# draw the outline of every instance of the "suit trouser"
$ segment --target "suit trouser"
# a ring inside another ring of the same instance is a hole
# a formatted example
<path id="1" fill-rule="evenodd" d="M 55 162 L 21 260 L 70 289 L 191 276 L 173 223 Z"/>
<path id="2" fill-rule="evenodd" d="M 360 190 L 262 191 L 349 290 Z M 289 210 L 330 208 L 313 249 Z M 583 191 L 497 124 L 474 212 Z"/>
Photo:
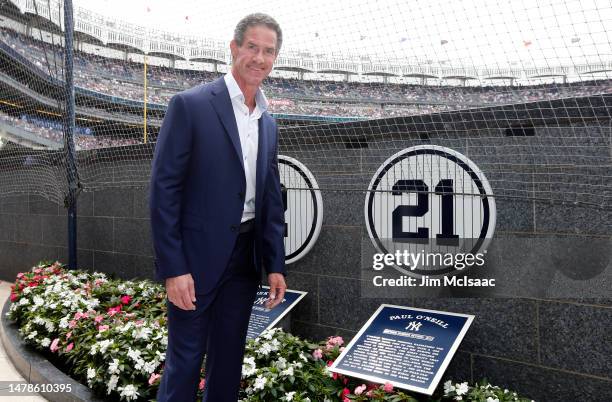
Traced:
<path id="1" fill-rule="evenodd" d="M 203 402 L 236 402 L 238 398 L 246 335 L 251 311 L 258 287 L 259 277 L 255 271 L 253 254 L 254 238 L 253 231 L 239 235 L 229 263 L 217 287 L 207 295 L 196 295 L 196 309 L 192 311 L 183 310 L 168 302 L 168 344 L 164 369 L 157 398 L 160 402 L 167 401 L 188 402 L 196 399 L 203 357 L 206 353 L 206 382 Z"/>

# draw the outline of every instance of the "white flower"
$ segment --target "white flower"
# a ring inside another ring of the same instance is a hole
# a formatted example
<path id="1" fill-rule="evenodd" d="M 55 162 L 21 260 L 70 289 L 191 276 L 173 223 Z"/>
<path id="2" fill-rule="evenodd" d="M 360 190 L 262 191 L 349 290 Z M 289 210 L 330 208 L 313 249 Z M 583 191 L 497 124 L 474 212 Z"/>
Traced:
<path id="1" fill-rule="evenodd" d="M 24 306 L 22 305 L 26 305 L 29 304 L 29 300 L 26 298 L 21 298 L 18 303 L 18 304 Z M 27 287 L 26 289 L 28 289 Z"/>
<path id="2" fill-rule="evenodd" d="M 132 337 L 135 339 L 141 339 L 148 340 L 152 332 L 151 328 L 144 326 L 141 327 L 136 329 L 132 331 Z"/>
<path id="3" fill-rule="evenodd" d="M 284 357 L 281 356 L 275 363 L 276 367 L 281 370 L 285 368 L 286 368 L 287 364 L 286 365 L 287 361 Z"/>
<path id="4" fill-rule="evenodd" d="M 284 397 L 286 401 L 292 401 L 295 393 L 295 391 L 291 391 L 293 392 L 287 392 Z"/>
<path id="5" fill-rule="evenodd" d="M 32 331 L 27 337 L 26 339 L 31 339 L 35 338 L 38 333 L 36 332 L 38 331 Z"/>
<path id="6" fill-rule="evenodd" d="M 41 306 L 45 304 L 44 299 L 37 295 L 38 296 L 34 296 L 33 301 L 35 306 Z"/>
<path id="7" fill-rule="evenodd" d="M 63 329 L 67 328 L 69 324 L 69 318 L 70 317 L 66 316 L 61 319 L 60 320 L 59 327 Z"/>
<path id="8" fill-rule="evenodd" d="M 44 338 L 40 341 L 40 345 L 44 347 L 48 347 L 49 346 L 51 342 L 49 338 Z"/>
<path id="9" fill-rule="evenodd" d="M 288 367 L 288 368 L 284 370 L 280 373 L 282 377 L 283 376 L 293 376 L 294 374 L 294 372 L 293 367 Z"/>
<path id="10" fill-rule="evenodd" d="M 257 352 L 258 354 L 266 356 L 271 352 L 272 352 L 272 348 L 270 344 L 271 343 L 265 342 L 266 343 L 262 344 L 260 348 Z"/>
<path id="11" fill-rule="evenodd" d="M 119 377 L 115 375 L 112 375 L 107 384 L 107 392 L 109 395 L 111 391 L 115 390 L 119 379 Z"/>
<path id="12" fill-rule="evenodd" d="M 452 392 L 455 391 L 455 388 L 450 380 L 449 380 L 444 383 L 444 391 L 445 395 L 447 395 Z"/>
<path id="13" fill-rule="evenodd" d="M 128 350 L 127 355 L 136 363 L 138 363 L 141 359 L 141 351 L 139 350 L 135 350 L 130 347 Z"/>
<path id="14" fill-rule="evenodd" d="M 256 365 L 254 357 L 245 357 L 243 360 L 242 372 L 242 376 L 244 377 L 248 377 L 256 373 Z"/>
<path id="15" fill-rule="evenodd" d="M 117 359 L 113 359 L 113 360 L 109 365 L 107 370 L 109 374 L 118 374 L 120 373 L 119 364 L 119 360 Z"/>
<path id="16" fill-rule="evenodd" d="M 127 331 L 133 327 L 133 322 L 130 321 L 123 326 L 118 328 L 118 331 L 122 332 L 122 333 Z"/>
<path id="17" fill-rule="evenodd" d="M 460 396 L 456 396 L 455 399 L 456 401 L 460 401 L 464 399 Z"/>
<path id="18" fill-rule="evenodd" d="M 132 384 L 129 384 L 124 387 L 120 387 L 119 386 L 118 391 L 120 391 L 120 397 L 126 397 L 126 399 L 131 400 L 136 400 L 139 395 L 138 390 L 136 386 Z"/>
<path id="19" fill-rule="evenodd" d="M 486 402 L 499 402 L 499 399 L 490 397 L 489 396 L 486 400 Z"/>
<path id="20" fill-rule="evenodd" d="M 159 363 L 155 361 L 150 361 L 152 362 L 146 362 L 143 367 L 143 371 L 144 371 L 149 374 L 152 374 L 155 370 L 159 364 Z"/>
<path id="21" fill-rule="evenodd" d="M 55 326 L 53 322 L 51 321 L 46 321 L 45 326 L 48 332 L 53 332 L 55 328 Z"/>
<path id="22" fill-rule="evenodd" d="M 264 388 L 267 381 L 267 379 L 261 375 L 259 375 L 256 379 L 253 388 L 255 390 L 262 389 Z"/>
<path id="23" fill-rule="evenodd" d="M 97 344 L 99 347 L 99 352 L 101 353 L 105 353 L 108 348 L 113 342 L 114 341 L 109 339 L 107 340 L 103 340 L 98 342 Z"/>
<path id="24" fill-rule="evenodd" d="M 467 394 L 467 393 L 469 389 L 468 384 L 467 382 L 464 382 L 457 385 L 456 391 L 457 395 L 462 395 Z"/>
<path id="25" fill-rule="evenodd" d="M 88 380 L 93 379 L 96 375 L 96 370 L 94 368 L 90 367 L 89 367 L 87 371 L 87 378 Z"/>

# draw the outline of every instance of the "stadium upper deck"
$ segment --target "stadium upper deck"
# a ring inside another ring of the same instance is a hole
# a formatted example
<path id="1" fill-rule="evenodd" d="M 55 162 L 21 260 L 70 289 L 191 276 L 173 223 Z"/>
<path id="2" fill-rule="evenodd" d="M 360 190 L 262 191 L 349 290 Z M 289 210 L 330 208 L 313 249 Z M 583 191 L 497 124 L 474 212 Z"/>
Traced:
<path id="1" fill-rule="evenodd" d="M 566 66 L 548 65 L 544 67 L 520 68 L 489 67 L 485 68 L 433 66 L 425 63 L 407 64 L 401 60 L 378 58 L 372 55 L 330 54 L 313 54 L 297 49 L 284 48 L 275 65 L 276 70 L 295 73 L 298 78 L 303 79 L 305 74 L 318 73 L 342 74 L 347 82 L 352 75 L 375 82 L 392 80 L 398 78 L 418 79 L 424 84 L 429 80 L 441 81 L 454 80 L 463 84 L 472 81 L 479 83 L 500 81 L 512 83 L 537 78 L 556 78 L 564 82 L 574 80 L 582 75 L 606 72 L 612 72 L 612 59 L 597 63 Z M 227 43 L 210 38 L 198 38 L 178 33 L 149 29 L 138 25 L 116 20 L 80 7 L 75 7 L 75 33 L 77 40 L 93 44 L 121 50 L 127 60 L 130 53 L 158 56 L 168 59 L 170 67 L 174 67 L 177 60 L 206 63 L 213 66 L 212 72 L 229 65 L 230 59 Z M 52 13 L 48 10 L 60 10 L 58 0 L 41 1 L 27 0 L 3 0 L 5 13 L 17 18 L 28 21 L 33 17 L 43 21 L 48 30 L 59 32 L 61 26 L 60 13 Z"/>

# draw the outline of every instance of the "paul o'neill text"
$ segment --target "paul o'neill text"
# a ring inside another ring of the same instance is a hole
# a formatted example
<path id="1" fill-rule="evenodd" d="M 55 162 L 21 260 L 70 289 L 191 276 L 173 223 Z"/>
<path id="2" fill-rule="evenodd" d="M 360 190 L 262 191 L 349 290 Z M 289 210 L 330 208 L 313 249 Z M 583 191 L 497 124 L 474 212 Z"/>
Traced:
<path id="1" fill-rule="evenodd" d="M 381 276 L 373 276 L 373 282 L 374 286 L 381 287 L 440 287 L 444 286 L 463 287 L 495 287 L 495 278 L 469 278 L 466 276 L 445 276 L 442 278 L 436 278 L 425 275 L 419 278 L 411 277 L 412 276 L 403 275 L 398 278 L 384 278 Z"/>

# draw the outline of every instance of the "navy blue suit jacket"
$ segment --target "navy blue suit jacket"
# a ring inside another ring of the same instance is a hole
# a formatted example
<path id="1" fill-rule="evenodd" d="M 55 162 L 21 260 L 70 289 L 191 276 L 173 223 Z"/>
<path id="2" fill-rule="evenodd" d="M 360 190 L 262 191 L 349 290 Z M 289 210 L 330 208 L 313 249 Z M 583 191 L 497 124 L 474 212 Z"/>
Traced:
<path id="1" fill-rule="evenodd" d="M 157 279 L 162 280 L 188 273 L 193 275 L 196 294 L 205 294 L 214 289 L 227 265 L 239 232 L 246 190 L 246 182 L 239 135 L 229 94 L 223 78 L 219 78 L 211 83 L 200 85 L 175 95 L 169 103 L 157 141 L 153 159 L 150 190 L 150 213 Z M 263 268 L 268 273 L 285 273 L 284 230 L 284 214 L 278 168 L 278 130 L 274 120 L 266 111 L 259 120 L 259 133 L 256 174 L 255 231 L 255 267 L 260 274 Z"/>

